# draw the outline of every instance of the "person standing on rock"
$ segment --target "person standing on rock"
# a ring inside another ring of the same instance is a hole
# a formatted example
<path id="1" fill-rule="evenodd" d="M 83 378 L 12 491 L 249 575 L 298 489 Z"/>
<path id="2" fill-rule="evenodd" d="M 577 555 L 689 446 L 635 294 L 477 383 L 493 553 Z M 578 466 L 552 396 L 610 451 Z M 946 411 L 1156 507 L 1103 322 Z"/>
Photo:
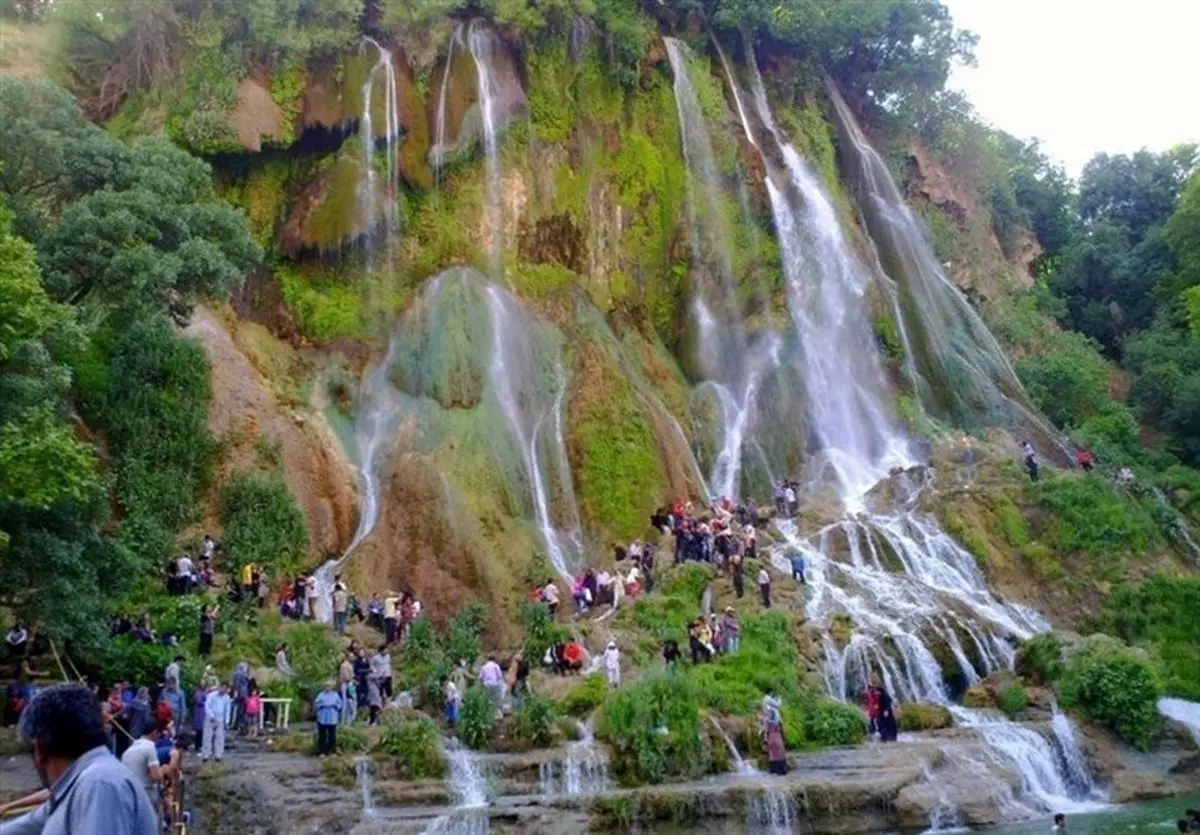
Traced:
<path id="1" fill-rule="evenodd" d="M 736 654 L 740 646 L 740 627 L 735 610 L 731 607 L 726 607 L 723 619 L 723 628 L 725 647 L 726 654 Z"/>
<path id="2" fill-rule="evenodd" d="M 1023 441 L 1021 447 L 1025 466 L 1032 482 L 1039 482 L 1039 475 L 1038 464 L 1035 451 L 1031 444 L 1027 441 Z"/>
<path id="3" fill-rule="evenodd" d="M 737 599 L 742 599 L 744 596 L 744 568 L 741 555 L 735 554 L 729 558 L 729 566 Z"/>
<path id="4" fill-rule="evenodd" d="M 339 688 L 343 701 L 343 706 L 341 720 L 342 724 L 350 725 L 354 723 L 356 717 L 357 703 L 357 694 L 351 653 L 347 650 L 339 667 L 338 676 Z"/>
<path id="5" fill-rule="evenodd" d="M 496 660 L 494 655 L 489 655 L 487 660 L 480 669 L 479 680 L 489 695 L 493 704 L 497 711 L 501 710 L 504 682 L 504 674 Z"/>
<path id="6" fill-rule="evenodd" d="M 231 703 L 228 684 L 223 682 L 216 689 L 208 693 L 205 702 L 205 715 L 204 736 L 201 753 L 201 761 L 206 763 L 211 755 L 219 764 L 223 759 L 227 724 L 230 717 Z"/>
<path id="7" fill-rule="evenodd" d="M 215 620 L 219 611 L 218 606 L 209 604 L 203 607 L 200 616 L 199 641 L 199 655 L 208 656 L 211 652 L 215 629 Z"/>
<path id="8" fill-rule="evenodd" d="M 806 567 L 804 558 L 802 552 L 796 551 L 791 554 L 790 561 L 791 569 L 793 580 L 802 585 L 806 585 L 805 571 Z"/>
<path id="9" fill-rule="evenodd" d="M 620 653 L 615 642 L 610 641 L 605 650 L 603 657 L 604 664 L 608 685 L 612 688 L 617 688 L 620 684 Z"/>
<path id="10" fill-rule="evenodd" d="M 315 699 L 314 706 L 317 722 L 317 753 L 319 757 L 331 755 L 336 753 L 336 747 L 337 725 L 342 712 L 343 704 L 342 698 L 335 689 L 333 680 L 328 680 L 323 690 Z"/>
<path id="11" fill-rule="evenodd" d="M 898 726 L 894 711 L 893 699 L 883 686 L 876 687 L 878 709 L 876 724 L 881 742 L 896 742 L 898 735 Z"/>
<path id="12" fill-rule="evenodd" d="M 781 701 L 771 693 L 764 697 L 761 717 L 763 728 L 763 741 L 767 754 L 770 774 L 782 776 L 788 774 L 788 767 L 786 747 L 783 735 L 781 707 Z"/>
<path id="13" fill-rule="evenodd" d="M 761 598 L 764 608 L 771 608 L 771 600 L 770 596 L 771 590 L 771 579 L 765 567 L 760 567 L 757 579 Z"/>
<path id="14" fill-rule="evenodd" d="M 560 593 L 558 588 L 553 579 L 548 579 L 542 590 L 543 598 L 548 608 L 551 620 L 555 619 L 557 610 L 560 602 Z"/>
<path id="15" fill-rule="evenodd" d="M 335 579 L 335 584 L 332 599 L 332 613 L 334 630 L 339 634 L 344 633 L 346 625 L 349 596 L 346 587 L 339 579 Z"/>
<path id="16" fill-rule="evenodd" d="M 386 641 L 389 645 L 395 642 L 397 637 L 397 628 L 398 610 L 400 602 L 399 596 L 394 592 L 389 592 L 383 602 L 383 618 L 385 635 Z"/>
<path id="17" fill-rule="evenodd" d="M 448 676 L 444 676 L 442 680 L 442 684 L 445 697 L 445 720 L 449 726 L 454 727 L 458 720 L 459 709 L 461 698 L 461 693 L 457 684 Z"/>

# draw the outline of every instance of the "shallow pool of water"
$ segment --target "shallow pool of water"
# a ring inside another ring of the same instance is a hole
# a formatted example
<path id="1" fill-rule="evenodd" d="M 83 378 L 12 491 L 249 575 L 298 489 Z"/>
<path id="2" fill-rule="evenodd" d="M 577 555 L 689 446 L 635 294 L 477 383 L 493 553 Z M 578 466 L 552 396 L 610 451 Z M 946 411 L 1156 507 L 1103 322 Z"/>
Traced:
<path id="1" fill-rule="evenodd" d="M 1200 794 L 1151 802 L 1114 806 L 1110 811 L 1068 816 L 1068 835 L 1173 835 L 1176 831 L 1176 821 L 1182 817 L 1186 809 L 1200 809 Z M 1003 833 L 1007 835 L 1045 835 L 1051 831 L 1052 818 L 1047 818 L 989 830 L 988 833 Z"/>

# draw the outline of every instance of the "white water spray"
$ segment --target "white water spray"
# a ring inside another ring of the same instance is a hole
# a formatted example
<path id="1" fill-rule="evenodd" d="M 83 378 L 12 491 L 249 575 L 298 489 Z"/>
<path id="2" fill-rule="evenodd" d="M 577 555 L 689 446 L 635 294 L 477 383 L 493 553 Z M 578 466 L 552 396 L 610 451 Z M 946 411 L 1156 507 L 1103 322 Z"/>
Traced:
<path id="1" fill-rule="evenodd" d="M 503 215 L 501 173 L 498 152 L 497 104 L 499 91 L 493 71 L 496 36 L 482 21 L 475 19 L 468 24 L 466 34 L 467 45 L 476 67 L 477 75 L 477 98 L 482 121 L 486 182 L 486 225 L 485 250 L 487 254 L 490 277 L 494 280 L 501 280 L 503 268 L 501 253 Z"/>
<path id="2" fill-rule="evenodd" d="M 1185 725 L 1189 730 L 1196 742 L 1200 745 L 1200 703 L 1193 702 L 1176 698 L 1162 698 L 1157 704 L 1159 713 L 1172 720 Z"/>
<path id="3" fill-rule="evenodd" d="M 455 25 L 449 40 L 436 111 L 434 145 L 432 152 L 435 179 L 439 182 L 445 165 L 447 138 L 447 98 L 455 49 L 456 45 L 461 46 L 462 38 L 462 23 Z"/>

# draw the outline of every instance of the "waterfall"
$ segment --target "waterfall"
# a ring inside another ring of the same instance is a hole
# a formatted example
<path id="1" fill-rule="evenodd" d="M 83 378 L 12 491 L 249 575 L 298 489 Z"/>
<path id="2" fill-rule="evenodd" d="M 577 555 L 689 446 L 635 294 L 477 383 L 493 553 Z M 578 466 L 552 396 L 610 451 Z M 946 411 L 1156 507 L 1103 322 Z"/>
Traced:
<path id="1" fill-rule="evenodd" d="M 374 124 L 373 104 L 376 79 L 382 73 L 384 83 L 384 113 L 383 140 L 385 157 L 384 168 L 386 183 L 384 214 L 384 249 L 390 260 L 398 224 L 396 202 L 399 186 L 397 156 L 400 137 L 399 105 L 395 67 L 392 53 L 369 36 L 362 43 L 372 45 L 378 52 L 378 60 L 366 77 L 362 89 L 362 111 L 360 119 L 360 136 L 363 148 L 363 168 L 358 190 L 360 212 L 365 230 L 374 223 L 378 208 L 377 181 L 378 174 L 375 170 L 375 157 L 377 141 Z M 372 243 L 368 248 L 368 256 L 373 262 L 377 246 Z"/>
<path id="2" fill-rule="evenodd" d="M 340 567 L 373 531 L 380 515 L 382 486 L 381 477 L 382 461 L 388 451 L 400 415 L 401 399 L 388 378 L 397 356 L 400 332 L 397 327 L 391 338 L 385 356 L 370 368 L 361 384 L 353 430 L 354 452 L 362 494 L 362 505 L 355 533 L 350 543 L 339 558 L 325 562 L 314 574 L 319 597 L 322 601 L 321 620 L 329 623 L 332 619 L 333 578 Z"/>
<path id="3" fill-rule="evenodd" d="M 759 770 L 752 764 L 743 758 L 733 741 L 714 716 L 711 721 L 726 746 L 734 765 L 735 773 L 746 776 L 760 774 Z"/>
<path id="4" fill-rule="evenodd" d="M 767 789 L 750 796 L 747 800 L 747 831 L 764 835 L 790 835 L 796 831 L 797 817 L 794 801 L 786 791 L 779 789 Z"/>
<path id="5" fill-rule="evenodd" d="M 487 788 L 479 762 L 473 753 L 455 738 L 445 738 L 442 743 L 450 766 L 449 785 L 454 789 L 456 807 L 453 813 L 436 818 L 425 830 L 425 835 L 486 835 L 490 829 L 489 815 L 484 811 L 489 804 Z"/>
<path id="6" fill-rule="evenodd" d="M 867 230 L 876 249 L 881 270 L 893 281 L 893 303 L 913 383 L 925 406 L 965 421 L 979 423 L 1005 422 L 1034 434 L 1035 440 L 1071 460 L 1070 453 L 1053 427 L 1034 410 L 1005 353 L 963 293 L 953 284 L 935 255 L 923 224 L 903 199 L 884 160 L 870 144 L 832 80 L 826 83 L 857 197 Z"/>
<path id="7" fill-rule="evenodd" d="M 1162 698 L 1157 704 L 1158 710 L 1160 714 L 1187 727 L 1195 740 L 1200 745 L 1200 703 L 1193 702 L 1175 698 Z"/>
<path id="8" fill-rule="evenodd" d="M 565 373 L 560 359 L 556 357 L 551 370 L 553 396 L 548 406 L 538 397 L 541 381 L 537 378 L 547 373 L 539 364 L 529 337 L 527 319 L 517 302 L 492 283 L 486 290 L 492 333 L 492 355 L 489 371 L 493 391 L 514 442 L 518 447 L 531 496 L 535 521 L 551 564 L 562 577 L 571 578 L 583 551 L 582 532 L 575 503 L 565 445 L 562 410 L 566 387 Z M 557 487 L 565 519 L 564 530 L 560 531 L 552 516 L 549 489 Z"/>
<path id="9" fill-rule="evenodd" d="M 461 46 L 462 34 L 462 23 L 455 25 L 449 40 L 436 111 L 433 153 L 433 167 L 435 178 L 439 183 L 445 162 L 447 137 L 446 132 L 446 109 L 451 70 L 453 62 L 456 43 Z"/>
<path id="10" fill-rule="evenodd" d="M 364 756 L 357 759 L 355 763 L 356 775 L 356 784 L 360 793 L 362 804 L 362 819 L 367 821 L 375 819 L 376 813 L 373 797 L 373 767 L 370 759 Z"/>
<path id="11" fill-rule="evenodd" d="M 501 173 L 498 153 L 497 102 L 499 91 L 493 73 L 493 65 L 496 36 L 482 21 L 475 19 L 468 24 L 466 33 L 467 45 L 476 67 L 477 75 L 477 97 L 482 122 L 486 180 L 486 230 L 485 243 L 490 277 L 495 281 L 501 278 L 503 269 L 501 252 L 502 236 L 502 192 Z"/>
<path id="12" fill-rule="evenodd" d="M 767 172 L 766 185 L 780 247 L 787 289 L 787 301 L 795 335 L 800 343 L 806 404 L 820 459 L 834 471 L 841 497 L 854 511 L 860 498 L 893 468 L 911 465 L 907 440 L 892 418 L 889 395 L 867 311 L 866 295 L 870 280 L 845 237 L 837 213 L 823 186 L 796 150 L 777 130 L 752 53 L 747 47 L 748 61 L 752 70 L 754 107 L 768 137 L 777 144 L 785 166 L 781 170 L 763 150 L 749 119 L 737 81 L 719 45 L 718 50 L 747 140 L 759 151 Z"/>
<path id="13" fill-rule="evenodd" d="M 550 798 L 558 795 L 577 796 L 593 796 L 607 791 L 609 787 L 607 758 L 594 741 L 593 718 L 586 723 L 576 723 L 580 733 L 580 739 L 567 744 L 565 760 L 561 764 L 553 761 L 543 762 L 539 767 L 539 790 L 542 797 Z"/>
<path id="14" fill-rule="evenodd" d="M 682 42 L 666 36 L 665 43 L 674 79 L 674 90 L 684 159 L 688 169 L 687 192 L 690 240 L 694 260 L 715 273 L 694 290 L 691 308 L 696 327 L 699 363 L 706 380 L 705 387 L 711 389 L 721 410 L 722 432 L 720 446 L 707 484 L 712 497 L 737 497 L 740 491 L 744 449 L 755 428 L 757 400 L 766 375 L 779 366 L 781 343 L 777 336 L 769 333 L 761 343 L 752 345 L 744 330 L 724 216 L 725 210 L 721 179 L 704 117 L 687 69 L 688 49 Z"/>

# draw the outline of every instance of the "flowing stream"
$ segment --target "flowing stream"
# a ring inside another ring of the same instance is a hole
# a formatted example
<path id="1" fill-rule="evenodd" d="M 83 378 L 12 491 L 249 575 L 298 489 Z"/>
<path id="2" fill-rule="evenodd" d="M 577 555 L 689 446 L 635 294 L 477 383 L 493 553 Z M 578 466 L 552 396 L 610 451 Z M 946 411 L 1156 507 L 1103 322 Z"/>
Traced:
<path id="1" fill-rule="evenodd" d="M 485 250 L 487 254 L 490 277 L 494 280 L 500 280 L 503 269 L 501 250 L 503 217 L 501 172 L 498 151 L 497 105 L 499 91 L 493 70 L 496 35 L 479 18 L 468 22 L 466 33 L 467 46 L 475 64 L 477 73 L 477 98 L 482 122 L 486 188 L 485 193 L 486 225 Z"/>
<path id="2" fill-rule="evenodd" d="M 397 161 L 398 146 L 401 139 L 398 92 L 393 54 L 370 37 L 365 37 L 362 46 L 370 45 L 378 51 L 378 60 L 367 76 L 362 89 L 363 110 L 360 119 L 360 134 L 363 150 L 363 165 L 358 190 L 360 217 L 366 230 L 375 222 L 379 208 L 378 174 L 375 169 L 375 157 L 379 140 L 374 123 L 374 108 L 375 86 L 379 77 L 383 79 L 383 143 L 385 183 L 383 213 L 384 227 L 381 242 L 376 242 L 378 235 L 368 230 L 368 255 L 370 268 L 379 267 L 375 262 L 381 248 L 390 264 L 398 229 L 397 202 L 399 179 Z"/>
<path id="3" fill-rule="evenodd" d="M 1175 698 L 1164 698 L 1159 700 L 1157 706 L 1160 714 L 1187 727 L 1198 745 L 1200 743 L 1200 703 L 1193 702 Z"/>
<path id="4" fill-rule="evenodd" d="M 356 777 L 356 783 L 361 797 L 362 807 L 362 820 L 367 821 L 373 820 L 377 817 L 373 796 L 373 768 L 371 760 L 365 756 L 357 759 L 355 763 Z"/>
<path id="5" fill-rule="evenodd" d="M 514 442 L 519 449 L 534 511 L 534 520 L 545 546 L 549 562 L 563 578 L 571 578 L 583 552 L 582 532 L 575 501 L 565 444 L 562 413 L 567 381 L 560 357 L 554 357 L 552 368 L 546 369 L 534 346 L 527 315 L 515 300 L 494 284 L 489 284 L 486 290 L 492 333 L 492 355 L 489 371 L 493 391 Z M 554 506 L 559 507 L 564 520 L 560 531 L 551 512 Z M 551 488 L 561 500 L 552 506 Z M 550 389 L 548 403 L 546 395 L 547 381 Z"/>
<path id="6" fill-rule="evenodd" d="M 722 435 L 707 485 L 712 497 L 737 497 L 741 486 L 744 449 L 755 433 L 756 405 L 764 380 L 780 363 L 781 342 L 774 333 L 753 341 L 745 333 L 724 218 L 725 208 L 721 179 L 705 120 L 688 72 L 689 49 L 681 42 L 670 37 L 664 38 L 673 75 L 675 96 L 684 158 L 688 169 L 687 203 L 693 257 L 710 274 L 693 292 L 691 307 L 696 330 L 700 368 L 721 409 Z"/>
<path id="7" fill-rule="evenodd" d="M 449 40 L 436 111 L 435 124 L 434 145 L 432 149 L 432 165 L 436 179 L 439 184 L 445 166 L 447 138 L 447 97 L 456 46 L 462 47 L 462 23 L 455 25 Z"/>
<path id="8" fill-rule="evenodd" d="M 555 761 L 543 762 L 539 768 L 539 791 L 542 796 L 548 798 L 561 795 L 574 796 L 592 796 L 606 792 L 609 788 L 608 765 L 607 757 L 595 742 L 593 724 L 595 718 L 589 718 L 588 723 L 578 723 L 580 739 L 566 744 L 566 758 L 560 762 Z"/>
<path id="9" fill-rule="evenodd" d="M 425 830 L 426 835 L 486 835 L 490 830 L 490 819 L 486 811 L 489 801 L 486 783 L 478 760 L 473 753 L 453 737 L 443 739 L 443 745 L 449 764 L 449 782 L 455 793 L 456 806 L 454 811 L 431 822 Z"/>

